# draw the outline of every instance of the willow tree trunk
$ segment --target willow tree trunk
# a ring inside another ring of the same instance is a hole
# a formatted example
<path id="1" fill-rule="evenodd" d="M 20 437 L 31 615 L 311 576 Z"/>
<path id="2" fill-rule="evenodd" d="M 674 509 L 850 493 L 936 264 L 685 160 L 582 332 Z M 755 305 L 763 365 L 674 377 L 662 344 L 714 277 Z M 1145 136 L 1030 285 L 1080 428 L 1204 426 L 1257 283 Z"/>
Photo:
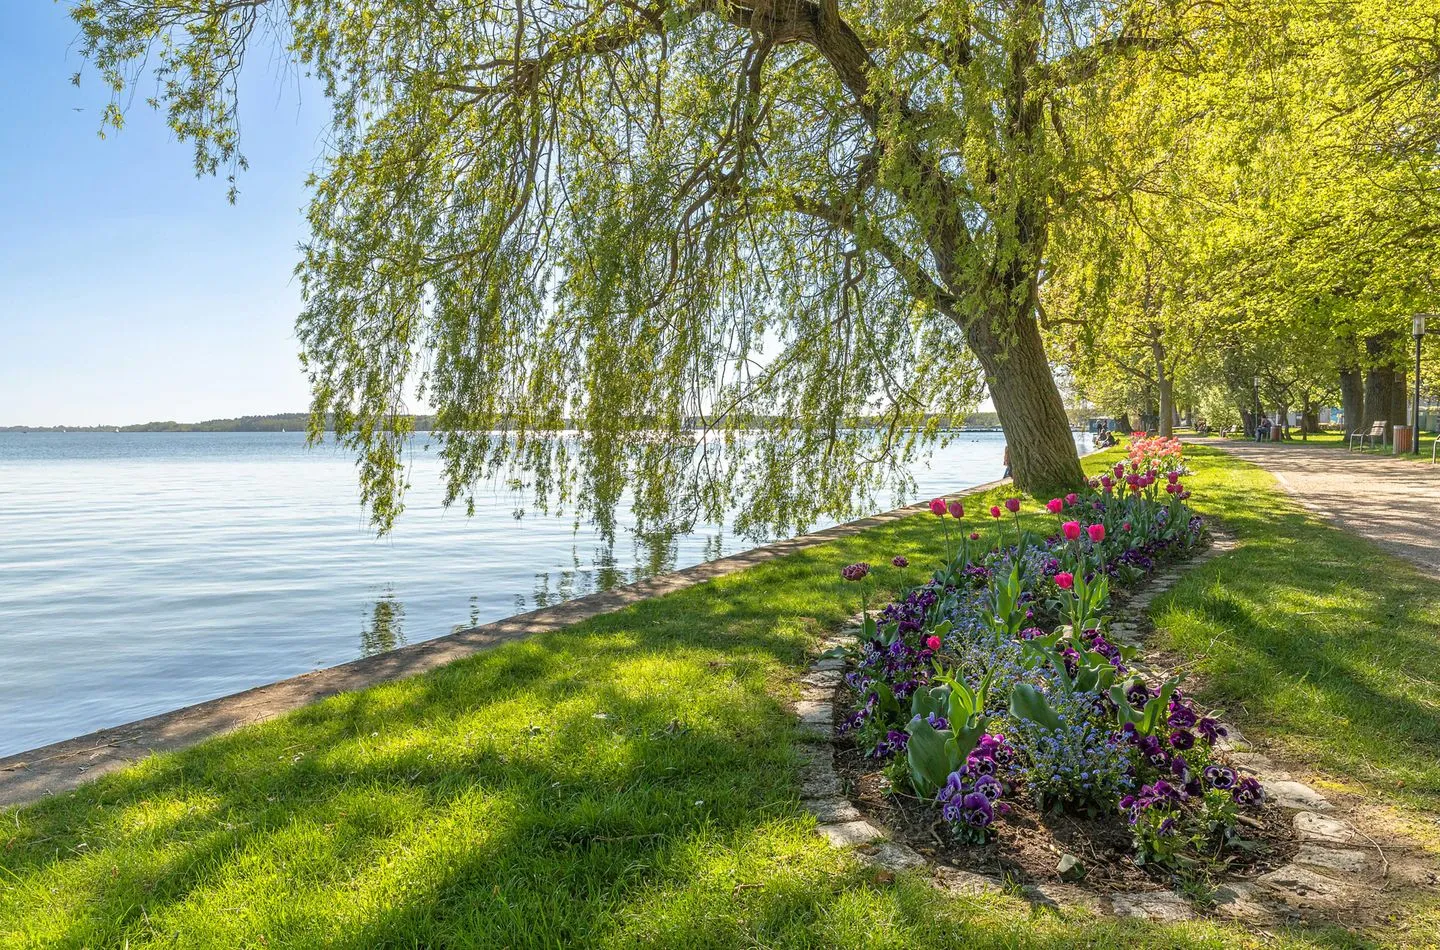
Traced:
<path id="1" fill-rule="evenodd" d="M 1358 368 L 1342 369 L 1339 374 L 1341 405 L 1345 429 L 1350 433 L 1360 429 L 1364 421 L 1364 387 L 1362 378 Z"/>
<path id="2" fill-rule="evenodd" d="M 997 338 L 989 321 L 975 320 L 966 329 L 967 341 L 985 371 L 987 385 L 1005 435 L 1015 486 L 1030 491 L 1078 487 L 1084 479 L 1070 425 L 1048 362 L 1036 322 L 1028 316 L 1019 316 L 1011 323 L 1015 331 L 1004 342 Z"/>

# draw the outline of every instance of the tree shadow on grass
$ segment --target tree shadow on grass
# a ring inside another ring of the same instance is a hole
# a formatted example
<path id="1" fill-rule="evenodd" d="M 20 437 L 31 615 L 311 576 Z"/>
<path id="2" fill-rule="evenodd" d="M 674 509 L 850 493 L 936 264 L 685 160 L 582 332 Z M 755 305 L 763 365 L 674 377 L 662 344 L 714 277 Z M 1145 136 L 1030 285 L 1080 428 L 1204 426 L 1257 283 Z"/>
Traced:
<path id="1" fill-rule="evenodd" d="M 1346 772 L 1365 784 L 1381 776 L 1390 790 L 1403 781 L 1407 800 L 1440 810 L 1440 765 L 1434 757 L 1440 725 L 1440 591 L 1408 565 L 1382 553 L 1376 545 L 1313 518 L 1273 490 L 1257 505 L 1251 482 L 1269 477 L 1248 465 L 1249 481 L 1220 481 L 1202 495 L 1211 514 L 1219 514 L 1241 542 L 1238 548 L 1186 576 L 1151 608 L 1170 646 L 1197 663 L 1204 680 L 1204 697 L 1222 705 L 1243 704 L 1245 717 L 1268 737 L 1324 767 Z"/>
<path id="2" fill-rule="evenodd" d="M 776 945 L 780 946 L 911 945 L 963 939 L 977 945 L 1215 945 L 1238 932 L 1024 916 L 1019 903 L 951 899 L 909 879 L 886 887 L 818 839 L 799 807 L 795 725 L 783 698 L 815 633 L 838 626 L 859 605 L 835 574 L 846 561 L 940 550 L 936 521 L 911 519 L 525 642 L 507 645 L 426 675 L 335 698 L 272 722 L 158 758 L 13 814 L 15 828 L 0 851 L 8 893 L 0 893 L 0 927 L 37 943 L 84 946 L 153 939 L 205 945 L 346 946 Z M 922 579 L 881 570 L 874 578 L 880 588 Z M 1331 946 L 1332 934 L 1318 931 L 1299 943 Z"/>

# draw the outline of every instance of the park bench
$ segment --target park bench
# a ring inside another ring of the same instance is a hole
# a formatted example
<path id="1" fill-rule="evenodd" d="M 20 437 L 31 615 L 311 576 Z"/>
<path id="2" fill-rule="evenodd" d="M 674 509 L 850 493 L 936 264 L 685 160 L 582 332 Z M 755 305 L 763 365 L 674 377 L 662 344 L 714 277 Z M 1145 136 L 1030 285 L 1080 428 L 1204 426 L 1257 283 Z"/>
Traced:
<path id="1" fill-rule="evenodd" d="M 1372 447 L 1383 446 L 1385 440 L 1387 420 L 1375 420 L 1369 430 L 1357 430 L 1350 435 L 1349 448 L 1353 450 L 1358 439 L 1362 452 L 1368 441 Z"/>

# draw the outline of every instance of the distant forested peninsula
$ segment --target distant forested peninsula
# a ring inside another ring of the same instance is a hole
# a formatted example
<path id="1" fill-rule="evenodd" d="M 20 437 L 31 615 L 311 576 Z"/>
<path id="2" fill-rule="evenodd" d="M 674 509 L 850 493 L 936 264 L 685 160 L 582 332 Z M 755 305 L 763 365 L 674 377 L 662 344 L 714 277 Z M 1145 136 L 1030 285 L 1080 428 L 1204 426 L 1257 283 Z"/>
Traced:
<path id="1" fill-rule="evenodd" d="M 127 425 L 67 426 L 16 426 L 0 427 L 0 432 L 120 432 L 124 433 L 145 432 L 258 432 L 305 431 L 309 421 L 309 413 L 300 412 L 266 415 L 255 415 L 188 423 L 161 421 Z M 429 431 L 434 416 L 413 416 L 416 431 Z M 333 428 L 327 419 L 327 430 Z"/>
<path id="2" fill-rule="evenodd" d="M 189 423 L 162 421 L 126 425 L 64 426 L 0 426 L 0 432 L 112 432 L 131 433 L 154 432 L 302 432 L 306 430 L 310 414 L 303 412 L 266 415 L 254 415 Z M 994 412 L 976 412 L 967 415 L 957 422 L 942 423 L 944 428 L 986 430 L 998 428 L 998 418 Z M 413 417 L 415 431 L 424 432 L 432 430 L 434 415 L 417 415 Z M 334 430 L 331 421 L 328 417 L 325 428 L 328 432 Z"/>

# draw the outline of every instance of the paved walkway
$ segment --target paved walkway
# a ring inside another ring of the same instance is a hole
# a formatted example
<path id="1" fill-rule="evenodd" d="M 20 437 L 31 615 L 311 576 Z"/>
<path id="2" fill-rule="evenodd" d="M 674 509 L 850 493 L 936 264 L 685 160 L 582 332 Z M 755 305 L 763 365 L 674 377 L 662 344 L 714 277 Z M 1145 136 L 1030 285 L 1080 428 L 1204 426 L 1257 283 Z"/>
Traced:
<path id="1" fill-rule="evenodd" d="M 1341 526 L 1370 539 L 1434 575 L 1440 576 L 1440 467 L 1374 454 L 1350 453 L 1335 447 L 1307 447 L 1302 444 L 1276 444 L 1195 439 L 1196 444 L 1210 445 L 1257 464 L 1274 474 L 1284 487 L 1310 510 Z"/>

